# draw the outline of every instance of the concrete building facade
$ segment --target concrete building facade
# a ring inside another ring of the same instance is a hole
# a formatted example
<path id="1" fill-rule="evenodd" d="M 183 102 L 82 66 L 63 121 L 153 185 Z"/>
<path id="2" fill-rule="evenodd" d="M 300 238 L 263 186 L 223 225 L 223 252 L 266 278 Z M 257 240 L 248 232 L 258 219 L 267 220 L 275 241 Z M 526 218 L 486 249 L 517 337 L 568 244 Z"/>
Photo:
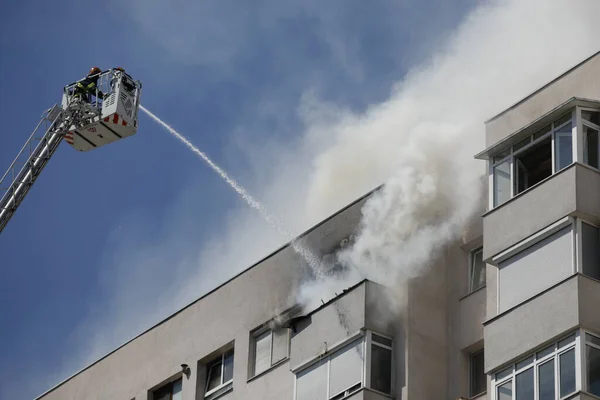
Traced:
<path id="1" fill-rule="evenodd" d="M 600 52 L 500 114 L 486 122 L 486 149 L 475 157 L 486 161 L 489 175 L 482 215 L 465 227 L 463 237 L 445 248 L 427 271 L 404 286 L 402 308 L 390 301 L 398 289 L 379 282 L 360 280 L 313 309 L 303 309 L 295 304 L 298 288 L 312 273 L 289 244 L 37 398 L 41 400 L 119 399 L 128 400 L 276 399 L 303 400 L 399 400 L 476 399 L 503 400 L 600 399 L 600 79 Z M 302 239 L 316 254 L 325 255 L 336 251 L 356 230 L 369 193 L 302 235 Z"/>

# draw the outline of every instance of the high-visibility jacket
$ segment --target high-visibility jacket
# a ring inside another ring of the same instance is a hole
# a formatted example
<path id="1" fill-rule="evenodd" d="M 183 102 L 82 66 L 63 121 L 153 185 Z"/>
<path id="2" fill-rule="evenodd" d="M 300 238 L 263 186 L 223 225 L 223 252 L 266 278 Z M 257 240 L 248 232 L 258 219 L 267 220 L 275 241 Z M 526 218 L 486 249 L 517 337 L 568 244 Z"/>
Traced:
<path id="1" fill-rule="evenodd" d="M 92 94 L 95 95 L 96 93 L 98 76 L 93 77 L 88 77 L 76 83 L 76 86 L 74 91 L 74 95 L 79 96 L 88 95 Z M 103 96 L 102 92 L 98 90 L 98 97 L 102 98 Z"/>

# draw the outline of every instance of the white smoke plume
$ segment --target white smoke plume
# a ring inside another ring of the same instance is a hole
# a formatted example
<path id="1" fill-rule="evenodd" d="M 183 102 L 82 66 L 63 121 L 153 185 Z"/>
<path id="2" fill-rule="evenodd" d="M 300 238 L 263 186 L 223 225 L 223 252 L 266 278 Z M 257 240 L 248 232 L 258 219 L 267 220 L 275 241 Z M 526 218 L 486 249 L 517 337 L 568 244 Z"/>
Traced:
<path id="1" fill-rule="evenodd" d="M 328 298 L 352 279 L 364 278 L 402 285 L 409 278 L 418 276 L 442 247 L 458 237 L 463 227 L 478 209 L 483 193 L 481 179 L 486 170 L 485 163 L 474 159 L 474 155 L 485 147 L 484 121 L 517 101 L 597 51 L 600 28 L 595 17 L 600 11 L 600 2 L 593 0 L 567 1 L 521 0 L 491 2 L 476 9 L 427 65 L 418 66 L 399 83 L 388 101 L 374 107 L 362 115 L 345 114 L 335 123 L 310 128 L 316 136 L 333 130 L 335 142 L 316 158 L 307 210 L 311 214 L 348 193 L 358 190 L 366 192 L 377 183 L 386 182 L 385 187 L 371 198 L 363 208 L 363 218 L 354 246 L 338 254 L 339 261 L 353 269 L 349 276 L 322 282 L 312 282 L 302 289 L 301 300 L 314 306 L 319 299 Z"/>

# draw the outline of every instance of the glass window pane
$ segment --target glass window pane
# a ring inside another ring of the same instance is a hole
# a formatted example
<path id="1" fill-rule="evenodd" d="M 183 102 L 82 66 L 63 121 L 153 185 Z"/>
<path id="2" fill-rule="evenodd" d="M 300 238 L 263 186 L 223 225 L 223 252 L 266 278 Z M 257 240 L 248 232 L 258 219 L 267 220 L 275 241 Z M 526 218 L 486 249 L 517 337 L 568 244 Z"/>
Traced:
<path id="1" fill-rule="evenodd" d="M 542 364 L 538 368 L 539 394 L 539 400 L 555 400 L 555 384 L 554 361 L 556 359 L 551 359 L 551 360 Z"/>
<path id="2" fill-rule="evenodd" d="M 572 163 L 572 132 L 571 125 L 569 124 L 559 130 L 555 134 L 555 170 L 558 171 L 564 168 Z"/>
<path id="3" fill-rule="evenodd" d="M 589 165 L 596 168 L 600 168 L 599 161 L 598 147 L 599 139 L 597 130 L 587 126 L 583 125 L 584 145 L 585 162 Z"/>
<path id="4" fill-rule="evenodd" d="M 554 344 L 544 349 L 539 351 L 537 354 L 537 358 L 538 360 L 552 353 L 553 353 L 554 349 L 555 349 L 555 345 Z"/>
<path id="5" fill-rule="evenodd" d="M 563 397 L 575 391 L 576 382 L 575 373 L 575 353 L 574 349 L 572 349 L 560 355 L 559 359 L 560 377 L 560 397 Z"/>
<path id="6" fill-rule="evenodd" d="M 567 346 L 568 345 L 574 343 L 575 341 L 576 334 L 574 333 L 563 339 L 558 342 L 558 348 L 560 349 Z"/>
<path id="7" fill-rule="evenodd" d="M 595 395 L 600 396 L 600 350 L 590 346 L 586 346 L 587 377 L 587 383 L 588 391 Z"/>
<path id="8" fill-rule="evenodd" d="M 517 375 L 515 380 L 516 384 L 516 400 L 534 400 L 534 372 L 533 368 L 529 368 L 529 369 Z"/>
<path id="9" fill-rule="evenodd" d="M 206 392 L 216 388 L 221 385 L 221 370 L 222 362 L 216 362 L 210 366 L 208 374 Z"/>
<path id="10" fill-rule="evenodd" d="M 389 347 L 392 347 L 392 340 L 378 335 L 373 333 L 372 334 L 372 341 L 382 344 Z"/>
<path id="11" fill-rule="evenodd" d="M 506 150 L 493 156 L 493 162 L 496 163 L 502 160 L 508 156 L 509 154 L 510 156 L 510 148 Z"/>
<path id="12" fill-rule="evenodd" d="M 481 249 L 471 252 L 470 269 L 470 286 L 469 288 L 470 292 L 474 291 L 484 286 L 486 282 L 486 265 L 483 261 L 482 256 L 483 253 Z"/>
<path id="13" fill-rule="evenodd" d="M 534 357 L 533 355 L 529 357 L 528 358 L 521 361 L 516 364 L 516 370 L 519 370 L 533 363 L 534 359 Z"/>
<path id="14" fill-rule="evenodd" d="M 512 381 L 508 381 L 502 385 L 497 388 L 497 397 L 496 395 L 497 400 L 512 400 Z"/>
<path id="15" fill-rule="evenodd" d="M 554 127 L 555 129 L 559 127 L 571 119 L 571 112 L 570 112 L 566 114 L 557 119 L 554 123 Z"/>
<path id="16" fill-rule="evenodd" d="M 519 142 L 513 146 L 513 151 L 516 151 L 529 144 L 530 142 L 531 144 L 531 137 L 527 137 Z"/>
<path id="17" fill-rule="evenodd" d="M 484 371 L 484 351 L 479 351 L 479 352 L 472 354 L 470 358 L 470 396 L 473 397 L 482 393 L 487 390 L 487 380 L 486 375 Z"/>
<path id="18" fill-rule="evenodd" d="M 271 365 L 271 342 L 272 338 L 271 331 L 269 330 L 255 337 L 255 355 L 254 374 L 258 374 L 268 369 Z"/>
<path id="19" fill-rule="evenodd" d="M 223 383 L 230 381 L 233 377 L 233 368 L 234 356 L 233 351 L 231 351 L 226 354 L 225 355 L 224 361 L 223 376 Z"/>
<path id="20" fill-rule="evenodd" d="M 373 344 L 371 347 L 371 388 L 380 391 L 384 393 L 391 394 L 391 378 L 392 355 L 390 350 Z"/>
<path id="21" fill-rule="evenodd" d="M 280 328 L 282 329 L 275 330 L 272 335 L 272 352 L 271 363 L 274 364 L 288 357 L 289 355 L 289 329 L 285 328 Z"/>
<path id="22" fill-rule="evenodd" d="M 511 195 L 510 188 L 511 188 L 510 165 L 508 160 L 494 167 L 494 206 L 497 206 L 505 202 L 510 199 Z"/>
<path id="23" fill-rule="evenodd" d="M 582 271 L 584 274 L 596 279 L 600 279 L 600 229 L 586 223 L 582 223 Z"/>
<path id="24" fill-rule="evenodd" d="M 512 366 L 511 366 L 497 373 L 495 377 L 497 381 L 498 380 L 501 380 L 506 377 L 510 375 L 512 372 L 513 371 Z"/>
<path id="25" fill-rule="evenodd" d="M 296 374 L 296 400 L 326 400 L 328 389 L 327 384 L 328 364 L 326 360 L 323 360 Z"/>
<path id="26" fill-rule="evenodd" d="M 582 119 L 593 123 L 597 125 L 600 125 L 600 112 L 582 110 L 581 115 L 582 115 Z"/>
<path id="27" fill-rule="evenodd" d="M 538 139 L 546 134 L 551 131 L 551 125 L 548 125 L 538 131 L 533 135 L 533 140 L 537 140 Z"/>
<path id="28" fill-rule="evenodd" d="M 170 400 L 182 400 L 182 379 L 178 379 L 177 381 L 173 382 L 172 391 L 172 399 Z"/>
<path id="29" fill-rule="evenodd" d="M 588 333 L 586 333 L 586 341 L 596 345 L 599 346 L 600 346 L 600 338 L 594 335 L 592 335 Z"/>

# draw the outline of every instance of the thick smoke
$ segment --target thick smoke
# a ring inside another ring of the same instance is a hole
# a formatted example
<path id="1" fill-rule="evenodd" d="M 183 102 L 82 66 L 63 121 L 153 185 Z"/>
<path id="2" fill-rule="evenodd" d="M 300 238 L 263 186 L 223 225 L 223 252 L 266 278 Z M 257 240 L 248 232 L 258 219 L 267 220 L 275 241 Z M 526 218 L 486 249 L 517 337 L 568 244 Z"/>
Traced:
<path id="1" fill-rule="evenodd" d="M 360 278 L 401 285 L 410 278 L 420 275 L 444 245 L 458 238 L 462 229 L 478 210 L 483 192 L 480 180 L 485 172 L 485 163 L 474 159 L 474 155 L 485 147 L 484 121 L 597 51 L 600 28 L 596 17 L 600 11 L 600 1 L 576 1 L 514 0 L 492 2 L 475 10 L 428 64 L 417 67 L 399 83 L 389 100 L 360 115 L 343 113 L 338 122 L 310 128 L 314 134 L 325 134 L 326 129 L 335 132 L 335 142 L 317 157 L 308 200 L 308 214 L 317 214 L 341 194 L 370 190 L 377 183 L 386 182 L 386 186 L 366 203 L 355 244 L 338 254 L 339 261 L 350 269 L 343 277 L 335 276 L 325 282 L 312 282 L 302 287 L 301 300 L 310 307 L 333 296 L 332 292 Z"/>

